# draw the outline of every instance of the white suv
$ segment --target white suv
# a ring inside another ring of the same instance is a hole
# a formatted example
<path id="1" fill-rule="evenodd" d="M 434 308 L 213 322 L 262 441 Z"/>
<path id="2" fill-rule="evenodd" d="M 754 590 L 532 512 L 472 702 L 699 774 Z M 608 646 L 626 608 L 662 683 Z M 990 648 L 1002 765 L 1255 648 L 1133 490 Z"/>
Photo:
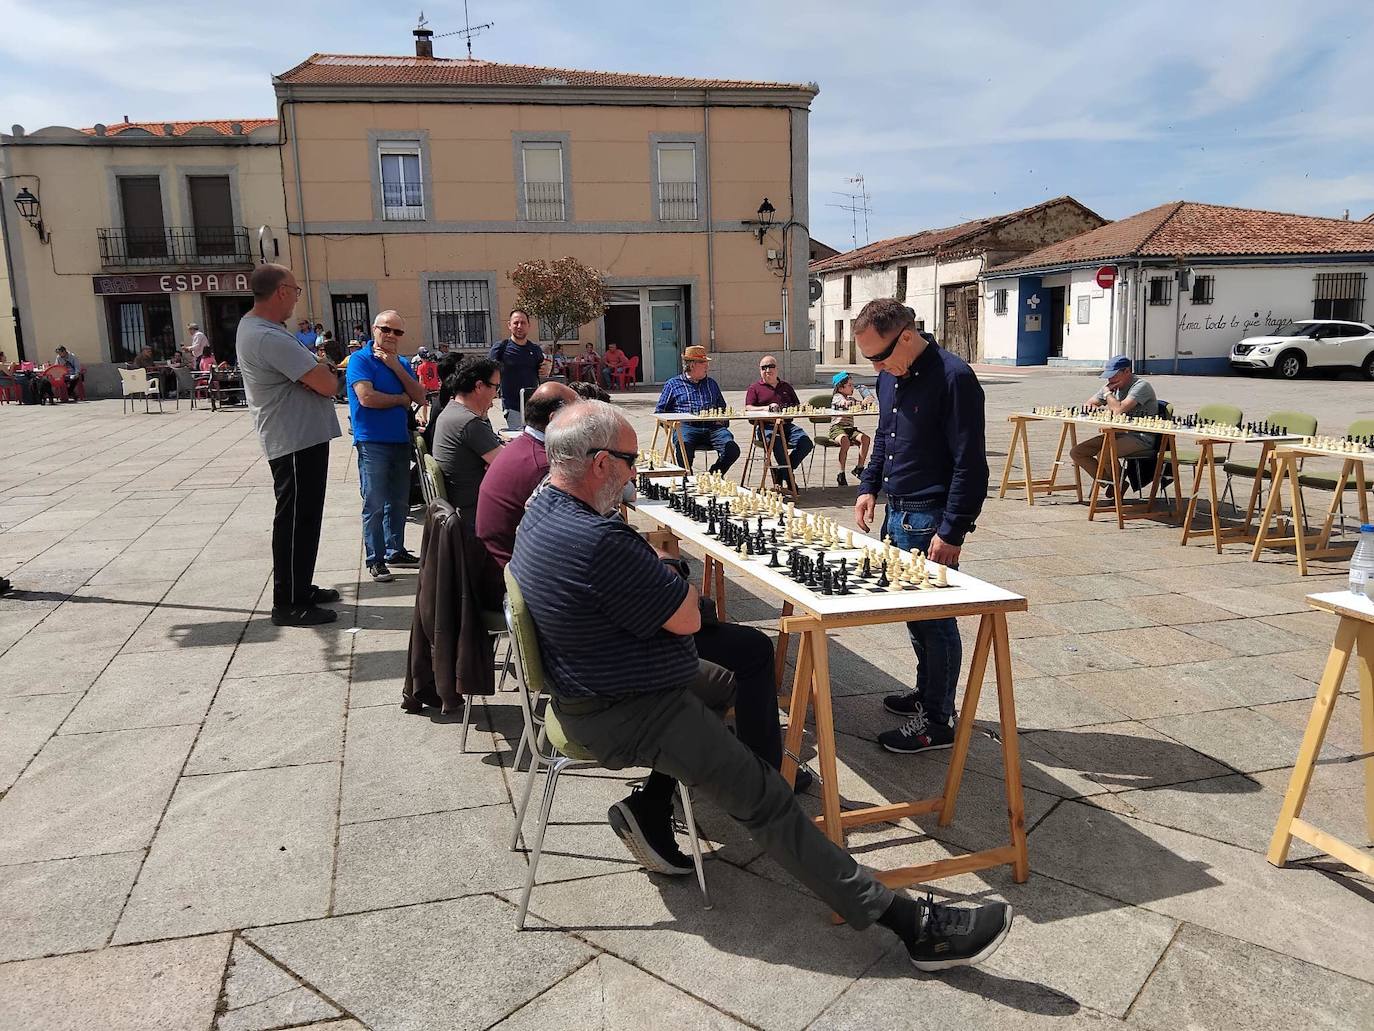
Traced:
<path id="1" fill-rule="evenodd" d="M 1307 368 L 1353 368 L 1361 371 L 1366 379 L 1374 380 L 1374 327 L 1360 322 L 1324 319 L 1308 319 L 1285 324 L 1272 334 L 1244 339 L 1234 345 L 1230 355 L 1230 366 L 1239 371 L 1271 371 L 1286 379 L 1295 379 Z"/>

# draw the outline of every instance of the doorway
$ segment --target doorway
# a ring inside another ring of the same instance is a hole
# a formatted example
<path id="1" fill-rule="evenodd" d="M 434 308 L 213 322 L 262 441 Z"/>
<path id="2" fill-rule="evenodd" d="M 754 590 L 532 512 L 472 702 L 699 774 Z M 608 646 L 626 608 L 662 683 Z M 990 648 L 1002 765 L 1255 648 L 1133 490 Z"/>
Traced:
<path id="1" fill-rule="evenodd" d="M 681 365 L 682 348 L 681 337 L 681 309 L 677 302 L 651 304 L 650 312 L 651 331 L 653 344 L 653 368 L 655 378 L 665 380 L 676 374 Z"/>
<path id="2" fill-rule="evenodd" d="M 1066 303 L 1066 290 L 1064 286 L 1050 287 L 1050 310 L 1049 314 L 1050 324 L 1049 328 L 1050 334 L 1048 356 L 1054 358 L 1063 357 L 1065 329 Z"/>
<path id="3" fill-rule="evenodd" d="M 942 287 L 944 314 L 941 345 L 969 363 L 976 361 L 978 334 L 978 310 L 979 304 L 977 284 L 970 283 Z"/>
<path id="4" fill-rule="evenodd" d="M 641 332 L 640 308 L 637 302 L 633 304 L 619 303 L 610 304 L 606 309 L 604 315 L 604 340 L 606 344 L 615 343 L 628 357 L 637 358 L 640 362 L 635 376 L 638 381 L 643 381 L 645 376 L 644 361 Z"/>
<path id="5" fill-rule="evenodd" d="M 253 298 L 246 296 L 205 296 L 206 327 L 216 362 L 227 361 L 232 365 L 236 365 L 236 335 L 240 320 L 250 311 L 253 305 Z"/>

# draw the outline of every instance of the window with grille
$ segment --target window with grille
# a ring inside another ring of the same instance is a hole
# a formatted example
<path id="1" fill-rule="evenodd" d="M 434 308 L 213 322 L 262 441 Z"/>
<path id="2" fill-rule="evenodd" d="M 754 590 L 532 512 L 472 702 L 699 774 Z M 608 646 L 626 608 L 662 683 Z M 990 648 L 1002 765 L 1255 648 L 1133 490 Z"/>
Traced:
<path id="1" fill-rule="evenodd" d="M 906 297 L 908 281 L 908 268 L 905 266 L 899 266 L 897 270 L 897 276 L 895 298 L 899 301 L 905 301 Z"/>
<path id="2" fill-rule="evenodd" d="M 420 143 L 385 143 L 379 146 L 379 160 L 384 220 L 424 220 L 425 213 L 421 166 Z"/>
<path id="3" fill-rule="evenodd" d="M 1008 292 L 1006 288 L 993 291 L 994 315 L 1006 315 L 1008 310 Z"/>
<path id="4" fill-rule="evenodd" d="M 835 357 L 841 356 L 842 350 L 842 346 L 845 341 L 845 335 L 844 331 L 845 325 L 844 320 L 840 319 L 834 321 L 834 337 L 833 344 Z"/>
<path id="5" fill-rule="evenodd" d="M 488 283 L 484 280 L 455 280 L 431 280 L 428 286 L 429 309 L 432 322 L 432 338 L 435 345 L 446 342 L 453 350 L 487 350 L 492 343 L 489 292 Z"/>
<path id="6" fill-rule="evenodd" d="M 1213 303 L 1214 291 L 1214 276 L 1209 275 L 1205 276 L 1196 276 L 1193 281 L 1191 296 L 1191 303 L 1195 305 L 1209 305 Z"/>
<path id="7" fill-rule="evenodd" d="M 658 199 L 659 219 L 666 221 L 697 221 L 698 215 L 696 169 L 696 144 L 689 142 L 666 142 L 657 145 L 658 179 Z"/>
<path id="8" fill-rule="evenodd" d="M 1149 285 L 1148 304 L 1157 306 L 1170 304 L 1172 300 L 1172 292 L 1174 280 L 1172 276 L 1156 276 L 1149 279 Z"/>
<path id="9" fill-rule="evenodd" d="M 540 319 L 538 339 L 542 342 L 553 342 L 552 329 L 547 323 Z M 579 338 L 579 331 L 580 327 L 574 327 L 566 331 L 559 341 L 577 341 Z"/>
<path id="10" fill-rule="evenodd" d="M 1362 321 L 1363 305 L 1367 276 L 1363 273 L 1321 273 L 1315 276 L 1315 291 L 1312 317 L 1342 320 Z"/>
<path id="11" fill-rule="evenodd" d="M 525 200 L 525 217 L 526 221 L 557 222 L 566 220 L 563 150 L 559 142 L 524 142 L 522 146 Z"/>
<path id="12" fill-rule="evenodd" d="M 843 308 L 847 310 L 852 306 L 852 275 L 845 275 L 843 278 Z"/>

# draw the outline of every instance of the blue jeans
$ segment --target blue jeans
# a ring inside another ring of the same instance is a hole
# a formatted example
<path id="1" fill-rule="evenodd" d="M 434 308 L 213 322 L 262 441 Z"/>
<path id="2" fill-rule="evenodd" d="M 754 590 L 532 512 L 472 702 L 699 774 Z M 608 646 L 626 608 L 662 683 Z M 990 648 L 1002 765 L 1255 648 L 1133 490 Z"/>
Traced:
<path id="1" fill-rule="evenodd" d="M 786 423 L 784 427 L 784 432 L 773 437 L 773 449 L 775 465 L 781 466 L 785 464 L 784 446 L 789 450 L 792 469 L 797 469 L 804 460 L 815 448 L 814 442 L 797 423 Z M 761 442 L 766 441 L 771 433 L 771 426 L 764 425 L 757 431 Z"/>
<path id="2" fill-rule="evenodd" d="M 362 441 L 357 443 L 361 495 L 363 500 L 362 517 L 366 562 L 369 566 L 380 563 L 405 550 L 404 538 L 410 498 L 410 446 L 406 444 Z"/>
<path id="3" fill-rule="evenodd" d="M 683 443 L 687 452 L 688 464 L 691 465 L 698 450 L 709 448 L 717 452 L 717 457 L 710 469 L 723 473 L 727 471 L 739 457 L 741 450 L 727 427 L 712 427 L 707 424 L 682 424 L 680 428 Z"/>
<path id="4" fill-rule="evenodd" d="M 917 661 L 915 689 L 923 707 L 933 723 L 948 724 L 954 717 L 956 687 L 962 660 L 962 644 L 955 618 L 907 622 L 908 632 Z M 923 511 L 898 511 L 889 503 L 884 531 L 895 546 L 905 551 L 915 548 L 927 553 L 943 516 L 942 507 L 936 507 Z"/>

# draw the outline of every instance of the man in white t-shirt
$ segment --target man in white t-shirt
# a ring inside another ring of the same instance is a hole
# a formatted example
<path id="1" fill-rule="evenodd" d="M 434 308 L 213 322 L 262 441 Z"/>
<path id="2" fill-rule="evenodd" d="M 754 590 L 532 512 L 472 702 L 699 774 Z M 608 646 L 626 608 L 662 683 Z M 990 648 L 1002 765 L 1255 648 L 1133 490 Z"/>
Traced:
<path id="1" fill-rule="evenodd" d="M 193 322 L 187 325 L 188 337 L 188 344 L 182 349 L 189 354 L 191 368 L 198 370 L 201 358 L 210 351 L 210 343 L 207 337 L 198 324 Z"/>
<path id="2" fill-rule="evenodd" d="M 238 324 L 236 350 L 247 401 L 273 476 L 276 505 L 272 533 L 273 573 L 272 622 L 279 626 L 312 626 L 335 621 L 337 613 L 319 605 L 340 600 L 338 591 L 311 584 L 322 527 L 330 439 L 341 435 L 332 399 L 337 389 L 337 374 L 304 348 L 283 325 L 302 293 L 290 269 L 271 263 L 257 266 L 250 280 L 255 306 Z"/>

